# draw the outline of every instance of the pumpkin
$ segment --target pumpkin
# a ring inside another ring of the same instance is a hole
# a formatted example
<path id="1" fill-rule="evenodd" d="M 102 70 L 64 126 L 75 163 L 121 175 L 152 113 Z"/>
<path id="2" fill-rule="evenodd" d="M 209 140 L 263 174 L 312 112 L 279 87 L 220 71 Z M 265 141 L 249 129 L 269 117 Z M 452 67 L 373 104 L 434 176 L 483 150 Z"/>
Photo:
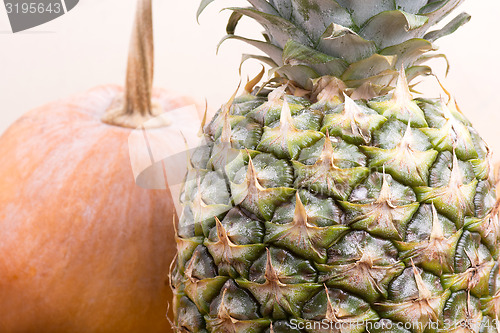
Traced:
<path id="1" fill-rule="evenodd" d="M 128 141 L 134 127 L 149 119 L 157 129 L 151 131 L 169 131 L 177 135 L 186 126 L 171 119 L 171 124 L 159 123 L 155 115 L 194 103 L 191 99 L 174 95 L 164 90 L 151 90 L 152 71 L 151 2 L 146 0 L 139 3 L 129 60 L 126 89 L 116 86 L 101 86 L 74 97 L 45 105 L 22 116 L 0 138 L 0 333 L 112 332 L 127 333 L 173 332 L 166 317 L 167 305 L 172 299 L 168 278 L 169 267 L 175 253 L 175 244 L 172 217 L 176 213 L 170 191 L 145 189 L 136 185 L 132 171 Z"/>

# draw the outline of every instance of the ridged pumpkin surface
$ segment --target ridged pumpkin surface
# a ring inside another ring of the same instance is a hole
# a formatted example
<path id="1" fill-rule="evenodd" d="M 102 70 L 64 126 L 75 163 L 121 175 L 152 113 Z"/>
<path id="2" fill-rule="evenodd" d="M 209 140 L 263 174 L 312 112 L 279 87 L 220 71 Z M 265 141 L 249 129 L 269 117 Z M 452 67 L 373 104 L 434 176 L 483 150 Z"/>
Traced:
<path id="1" fill-rule="evenodd" d="M 172 226 L 173 205 L 169 191 L 142 189 L 135 184 L 129 158 L 128 137 L 132 130 L 104 124 L 99 119 L 116 96 L 123 93 L 123 89 L 113 86 L 103 86 L 66 100 L 49 104 L 28 113 L 17 121 L 0 139 L 0 333 L 66 333 L 129 332 L 140 333 L 171 332 L 165 316 L 171 295 L 168 283 L 168 268 L 175 251 Z M 154 95 L 167 111 L 193 102 L 180 98 L 174 99 L 165 91 L 157 90 Z"/>

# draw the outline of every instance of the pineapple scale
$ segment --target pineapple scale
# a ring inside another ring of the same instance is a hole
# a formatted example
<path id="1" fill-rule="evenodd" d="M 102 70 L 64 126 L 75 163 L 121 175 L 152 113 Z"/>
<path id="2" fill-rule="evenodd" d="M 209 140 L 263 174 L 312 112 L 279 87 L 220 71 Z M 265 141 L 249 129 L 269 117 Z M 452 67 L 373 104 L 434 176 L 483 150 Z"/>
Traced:
<path id="1" fill-rule="evenodd" d="M 247 95 L 236 98 L 229 107 L 223 108 L 205 129 L 206 143 L 193 154 L 181 199 L 183 210 L 177 229 L 178 255 L 171 274 L 171 283 L 174 290 L 175 327 L 178 332 L 256 333 L 313 332 L 414 332 L 497 332 L 496 319 L 500 312 L 500 279 L 498 257 L 500 226 L 495 205 L 496 199 L 488 148 L 454 104 L 435 99 L 415 99 L 403 89 L 407 82 L 400 82 L 397 88 L 387 95 L 364 100 L 341 96 L 329 96 L 313 104 L 306 99 L 285 94 L 285 89 L 277 89 L 267 97 Z"/>

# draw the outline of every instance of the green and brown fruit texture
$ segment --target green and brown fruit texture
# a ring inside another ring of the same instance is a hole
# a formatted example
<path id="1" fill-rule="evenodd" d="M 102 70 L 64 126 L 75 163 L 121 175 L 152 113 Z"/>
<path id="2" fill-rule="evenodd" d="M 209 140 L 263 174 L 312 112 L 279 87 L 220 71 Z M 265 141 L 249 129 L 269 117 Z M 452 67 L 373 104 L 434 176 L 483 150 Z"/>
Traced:
<path id="1" fill-rule="evenodd" d="M 496 320 L 500 312 L 500 279 L 498 257 L 500 226 L 497 211 L 495 187 L 488 148 L 452 99 L 414 98 L 407 80 L 431 70 L 420 62 L 430 58 L 434 40 L 455 30 L 470 17 L 463 13 L 440 30 L 427 32 L 462 1 L 249 0 L 253 8 L 234 8 L 228 27 L 229 38 L 243 39 L 263 50 L 268 56 L 258 56 L 272 65 L 280 79 L 251 93 L 230 100 L 204 129 L 206 144 L 193 153 L 181 200 L 183 207 L 176 235 L 178 255 L 170 277 L 174 293 L 175 326 L 178 332 L 419 332 L 497 332 Z M 250 16 L 265 27 L 265 42 L 254 41 L 233 35 L 236 24 L 242 16 Z"/>

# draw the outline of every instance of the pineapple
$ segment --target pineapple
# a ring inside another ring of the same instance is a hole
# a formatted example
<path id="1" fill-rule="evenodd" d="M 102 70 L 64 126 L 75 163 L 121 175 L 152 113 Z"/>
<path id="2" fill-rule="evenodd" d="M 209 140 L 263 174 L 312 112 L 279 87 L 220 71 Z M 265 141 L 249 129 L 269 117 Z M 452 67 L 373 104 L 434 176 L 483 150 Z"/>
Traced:
<path id="1" fill-rule="evenodd" d="M 251 8 L 233 8 L 225 39 L 248 41 L 267 55 L 255 57 L 272 66 L 273 79 L 254 90 L 255 80 L 247 85 L 248 94 L 232 98 L 204 128 L 206 143 L 192 154 L 181 199 L 183 210 L 176 230 L 178 254 L 170 275 L 174 294 L 175 327 L 178 332 L 268 333 L 301 332 L 415 332 L 500 332 L 497 321 L 500 310 L 500 278 L 498 256 L 500 231 L 489 149 L 451 98 L 415 98 L 408 82 L 432 71 L 423 62 L 435 56 L 434 40 L 453 32 L 470 18 L 466 13 L 458 16 L 440 30 L 428 31 L 458 6 L 463 0 L 249 0 Z M 235 35 L 235 26 L 244 15 L 264 26 L 264 42 Z M 199 12 L 212 1 L 204 0 Z"/>

